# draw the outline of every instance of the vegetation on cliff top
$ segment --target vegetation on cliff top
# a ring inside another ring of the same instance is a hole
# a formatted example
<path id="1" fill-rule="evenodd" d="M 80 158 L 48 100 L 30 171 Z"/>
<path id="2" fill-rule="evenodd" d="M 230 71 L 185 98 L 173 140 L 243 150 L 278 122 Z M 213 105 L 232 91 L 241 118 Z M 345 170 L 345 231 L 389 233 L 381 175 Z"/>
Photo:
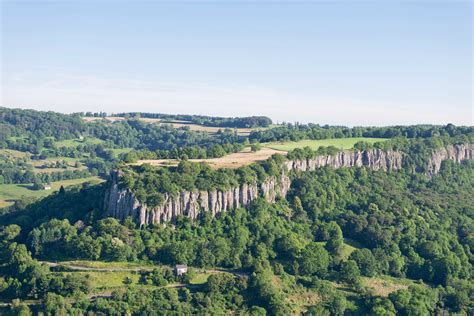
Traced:
<path id="1" fill-rule="evenodd" d="M 146 164 L 138 166 L 122 166 L 120 174 L 120 184 L 124 187 L 130 189 L 139 201 L 153 207 L 161 204 L 166 193 L 176 193 L 182 191 L 207 191 L 218 190 L 223 191 L 245 184 L 256 184 L 261 183 L 270 176 L 278 178 L 285 167 L 284 162 L 288 160 L 298 160 L 337 154 L 341 150 L 333 146 L 321 147 L 315 150 L 309 147 L 295 149 L 289 152 L 286 157 L 276 154 L 265 160 L 256 162 L 236 169 L 223 168 L 215 170 L 204 162 L 198 163 L 193 163 L 187 160 L 183 160 L 175 167 L 156 167 Z M 434 151 L 441 147 L 470 140 L 470 137 L 441 137 L 425 139 L 409 140 L 405 138 L 398 138 L 382 142 L 371 143 L 359 142 L 354 145 L 354 150 L 369 150 L 375 148 L 386 150 L 399 150 L 405 153 L 404 168 L 409 171 L 416 170 L 420 172 L 425 172 L 427 163 Z"/>

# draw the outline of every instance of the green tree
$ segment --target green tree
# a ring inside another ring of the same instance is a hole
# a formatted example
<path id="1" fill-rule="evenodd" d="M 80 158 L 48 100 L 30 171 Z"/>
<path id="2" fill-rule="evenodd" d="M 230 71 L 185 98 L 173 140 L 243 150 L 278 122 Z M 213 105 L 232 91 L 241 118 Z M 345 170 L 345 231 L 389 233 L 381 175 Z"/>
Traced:
<path id="1" fill-rule="evenodd" d="M 260 151 L 262 146 L 261 145 L 260 143 L 255 143 L 251 144 L 251 151 L 254 152 Z"/>
<path id="2" fill-rule="evenodd" d="M 67 309 L 70 305 L 66 303 L 65 298 L 60 295 L 59 295 L 52 293 L 48 293 L 45 298 L 43 302 L 43 306 L 45 311 L 50 314 L 55 315 L 67 315 Z"/>
<path id="3" fill-rule="evenodd" d="M 356 262 L 352 260 L 349 260 L 341 263 L 341 266 L 339 275 L 339 279 L 343 282 L 354 288 L 360 288 L 362 285 L 360 275 L 360 271 L 358 267 Z"/>
<path id="4" fill-rule="evenodd" d="M 377 263 L 375 258 L 372 253 L 369 249 L 364 248 L 362 249 L 357 249 L 352 252 L 349 258 L 350 260 L 354 260 L 357 264 L 360 270 L 361 274 L 370 277 L 374 276 L 377 270 Z"/>
<path id="5" fill-rule="evenodd" d="M 326 244 L 326 249 L 333 254 L 339 254 L 341 250 L 344 243 L 344 241 L 342 231 L 340 227 L 336 222 L 332 221 L 332 222 L 328 223 L 327 228 L 329 232 L 329 238 Z"/>
<path id="6" fill-rule="evenodd" d="M 329 303 L 329 309 L 331 313 L 331 315 L 344 315 L 344 313 L 347 307 L 347 301 L 343 295 L 337 294 L 332 299 Z"/>
<path id="7" fill-rule="evenodd" d="M 324 247 L 314 242 L 310 242 L 301 252 L 300 257 L 298 261 L 300 270 L 303 274 L 310 275 L 316 275 L 323 278 L 326 274 L 330 262 L 330 258 L 328 252 L 324 248 Z"/>
<path id="8" fill-rule="evenodd" d="M 388 299 L 376 298 L 371 302 L 369 307 L 370 309 L 370 315 L 387 316 L 395 316 L 396 312 L 394 306 L 390 300 Z"/>
<path id="9" fill-rule="evenodd" d="M 10 308 L 10 313 L 13 315 L 24 316 L 28 316 L 32 315 L 32 311 L 30 309 L 26 304 L 22 302 L 18 299 L 14 299 L 13 301 L 12 299 L 12 304 Z"/>

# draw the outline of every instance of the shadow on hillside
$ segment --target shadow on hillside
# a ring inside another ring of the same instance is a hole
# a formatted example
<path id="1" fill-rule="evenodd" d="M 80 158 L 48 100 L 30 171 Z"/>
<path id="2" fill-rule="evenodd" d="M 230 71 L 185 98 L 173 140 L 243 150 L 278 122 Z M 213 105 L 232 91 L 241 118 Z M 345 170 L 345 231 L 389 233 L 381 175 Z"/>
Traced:
<path id="1" fill-rule="evenodd" d="M 67 219 L 72 223 L 81 220 L 87 223 L 91 222 L 101 216 L 103 200 L 106 183 L 93 185 L 88 184 L 69 187 L 62 193 L 58 191 L 46 197 L 18 209 L 13 208 L 11 212 L 0 216 L 0 221 L 3 225 L 16 224 L 22 227 L 22 234 L 29 232 L 34 227 L 53 218 L 62 219 Z"/>

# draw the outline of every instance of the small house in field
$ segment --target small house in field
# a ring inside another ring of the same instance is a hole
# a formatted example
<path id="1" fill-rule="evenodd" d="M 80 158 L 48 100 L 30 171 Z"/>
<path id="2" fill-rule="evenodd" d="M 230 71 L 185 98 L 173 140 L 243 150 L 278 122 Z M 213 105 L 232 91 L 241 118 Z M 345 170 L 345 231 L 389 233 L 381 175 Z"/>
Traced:
<path id="1" fill-rule="evenodd" d="M 187 265 L 176 265 L 175 268 L 175 273 L 177 276 L 181 276 L 187 273 L 188 268 Z"/>
<path id="2" fill-rule="evenodd" d="M 51 190 L 52 189 L 51 185 L 47 184 L 45 184 L 44 186 L 43 184 L 43 188 L 42 186 L 43 190 Z"/>

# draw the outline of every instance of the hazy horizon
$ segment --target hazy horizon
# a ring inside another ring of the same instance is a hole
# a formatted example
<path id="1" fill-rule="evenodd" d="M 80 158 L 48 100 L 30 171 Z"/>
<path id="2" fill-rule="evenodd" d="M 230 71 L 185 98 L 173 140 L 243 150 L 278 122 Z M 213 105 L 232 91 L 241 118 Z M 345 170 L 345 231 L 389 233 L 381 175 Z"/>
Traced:
<path id="1" fill-rule="evenodd" d="M 355 126 L 369 126 L 420 124 L 438 124 L 473 125 L 472 100 L 472 2 L 355 2 L 257 3 L 241 2 L 225 3 L 107 2 L 24 2 L 4 1 L 1 5 L 2 10 L 1 105 L 10 108 L 26 108 L 64 112 L 147 112 L 177 114 L 192 114 L 229 117 L 263 115 L 278 121 Z"/>

